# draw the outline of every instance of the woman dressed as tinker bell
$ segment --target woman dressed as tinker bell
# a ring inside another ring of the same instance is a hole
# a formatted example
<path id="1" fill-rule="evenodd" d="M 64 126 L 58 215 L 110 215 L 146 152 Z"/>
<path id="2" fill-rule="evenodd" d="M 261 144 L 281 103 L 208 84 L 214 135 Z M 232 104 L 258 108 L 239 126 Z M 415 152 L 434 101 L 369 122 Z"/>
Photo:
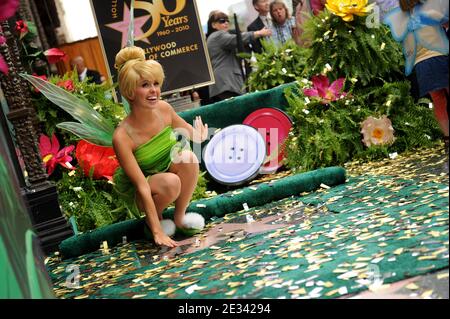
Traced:
<path id="1" fill-rule="evenodd" d="M 160 100 L 161 88 L 164 77 L 163 69 L 159 63 L 153 60 L 146 60 L 143 49 L 133 46 L 122 49 L 116 56 L 116 66 L 118 70 L 118 81 L 121 94 L 130 103 L 131 111 L 115 130 L 113 136 L 113 146 L 121 167 L 115 172 L 114 181 L 116 189 L 134 208 L 145 213 L 145 220 L 152 233 L 156 244 L 173 247 L 178 244 L 168 236 L 174 234 L 175 228 L 170 220 L 163 220 L 162 212 L 170 203 L 175 202 L 174 221 L 177 228 L 182 229 L 191 224 L 184 219 L 188 217 L 199 218 L 191 213 L 186 217 L 185 213 L 197 183 L 199 168 L 198 160 L 193 152 L 189 150 L 177 150 L 177 143 L 173 130 L 176 129 L 184 133 L 186 137 L 199 144 L 207 138 L 208 128 L 202 121 L 200 117 L 195 118 L 194 126 L 189 124 L 179 116 L 169 104 L 164 101 Z M 165 231 L 161 225 L 162 220 Z"/>

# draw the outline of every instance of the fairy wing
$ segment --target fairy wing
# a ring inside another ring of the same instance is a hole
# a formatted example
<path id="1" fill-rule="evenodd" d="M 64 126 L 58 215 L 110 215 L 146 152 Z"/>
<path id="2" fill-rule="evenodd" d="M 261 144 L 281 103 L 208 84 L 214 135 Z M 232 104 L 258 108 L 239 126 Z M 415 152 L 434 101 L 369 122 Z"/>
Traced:
<path id="1" fill-rule="evenodd" d="M 407 75 L 411 74 L 414 67 L 415 60 L 416 58 L 417 48 L 417 44 L 416 37 L 414 33 L 410 32 L 406 36 L 402 44 L 403 44 L 403 52 L 405 59 L 405 75 Z"/>
<path id="2" fill-rule="evenodd" d="M 405 39 L 408 32 L 408 25 L 410 18 L 410 14 L 401 10 L 400 7 L 396 7 L 385 15 L 383 22 L 390 27 L 391 33 L 393 37 L 396 41 L 401 42 Z"/>
<path id="3" fill-rule="evenodd" d="M 424 27 L 416 31 L 415 34 L 419 43 L 424 47 L 430 50 L 439 52 L 445 55 L 449 53 L 449 42 L 447 37 L 443 29 L 444 28 L 438 28 L 431 26 L 424 26 Z"/>
<path id="4" fill-rule="evenodd" d="M 91 107 L 91 105 L 85 101 L 71 94 L 65 90 L 49 82 L 34 76 L 26 74 L 21 74 L 21 76 L 31 83 L 35 87 L 47 98 L 56 105 L 68 113 L 75 119 L 79 121 L 79 123 L 73 122 L 66 122 L 58 124 L 57 126 L 68 130 L 79 137 L 92 143 L 104 146 L 111 146 L 114 129 L 111 123 Z"/>

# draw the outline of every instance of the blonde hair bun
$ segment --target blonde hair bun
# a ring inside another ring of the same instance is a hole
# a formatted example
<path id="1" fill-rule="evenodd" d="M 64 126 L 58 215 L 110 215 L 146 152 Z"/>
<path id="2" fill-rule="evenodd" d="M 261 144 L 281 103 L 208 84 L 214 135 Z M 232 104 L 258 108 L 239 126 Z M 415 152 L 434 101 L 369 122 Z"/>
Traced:
<path id="1" fill-rule="evenodd" d="M 120 71 L 126 62 L 134 60 L 141 61 L 145 61 L 145 52 L 142 48 L 134 46 L 132 47 L 126 47 L 120 50 L 117 54 L 115 60 L 115 68 Z"/>
<path id="2" fill-rule="evenodd" d="M 138 81 L 142 78 L 157 82 L 161 86 L 163 85 L 164 77 L 164 72 L 160 63 L 154 60 L 146 60 L 145 56 L 145 52 L 143 48 L 132 46 L 134 47 L 126 47 L 122 49 L 117 53 L 115 61 L 115 66 L 118 71 L 118 82 L 121 95 L 129 101 L 134 98 L 135 91 L 137 87 Z"/>

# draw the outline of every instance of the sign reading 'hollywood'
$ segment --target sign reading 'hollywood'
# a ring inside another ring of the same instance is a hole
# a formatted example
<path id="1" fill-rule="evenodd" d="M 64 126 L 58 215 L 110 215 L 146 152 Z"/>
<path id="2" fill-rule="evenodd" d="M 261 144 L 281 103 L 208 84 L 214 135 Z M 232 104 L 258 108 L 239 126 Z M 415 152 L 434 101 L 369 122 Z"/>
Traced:
<path id="1" fill-rule="evenodd" d="M 166 94 L 203 86 L 213 83 L 213 74 L 199 19 L 195 0 L 154 0 L 152 1 L 134 1 L 134 45 L 141 47 L 145 50 L 147 58 L 156 60 L 162 64 L 166 77 L 162 90 Z M 108 64 L 109 72 L 115 82 L 117 78 L 117 71 L 114 67 L 115 56 L 119 50 L 127 45 L 128 33 L 130 22 L 130 12 L 131 0 L 90 0 L 95 15 L 101 41 Z"/>

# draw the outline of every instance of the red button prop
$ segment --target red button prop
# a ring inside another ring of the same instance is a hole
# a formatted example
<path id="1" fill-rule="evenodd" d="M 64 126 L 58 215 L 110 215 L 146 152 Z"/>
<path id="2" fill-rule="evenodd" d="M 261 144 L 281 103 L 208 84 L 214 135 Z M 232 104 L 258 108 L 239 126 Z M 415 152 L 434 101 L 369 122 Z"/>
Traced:
<path id="1" fill-rule="evenodd" d="M 268 162 L 263 165 L 260 170 L 260 173 L 265 174 L 273 173 L 282 166 L 282 161 L 285 156 L 284 147 L 284 143 L 292 126 L 292 122 L 289 116 L 284 112 L 275 108 L 261 108 L 248 115 L 243 122 L 243 124 L 249 125 L 257 129 L 266 140 L 267 158 Z"/>

